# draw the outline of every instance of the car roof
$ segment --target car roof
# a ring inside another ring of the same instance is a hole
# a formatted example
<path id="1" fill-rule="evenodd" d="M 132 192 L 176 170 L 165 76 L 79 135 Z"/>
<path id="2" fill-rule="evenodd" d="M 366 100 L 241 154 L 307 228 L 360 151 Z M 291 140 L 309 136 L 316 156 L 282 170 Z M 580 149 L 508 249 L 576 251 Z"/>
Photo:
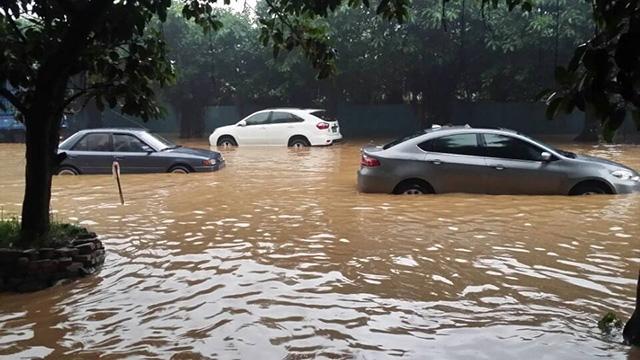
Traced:
<path id="1" fill-rule="evenodd" d="M 125 127 L 121 128 L 96 128 L 79 130 L 78 133 L 86 133 L 107 132 L 119 132 L 140 133 L 148 133 L 148 130 L 143 128 L 128 128 Z"/>
<path id="2" fill-rule="evenodd" d="M 269 111 L 285 111 L 283 112 L 292 111 L 300 111 L 309 113 L 319 111 L 327 111 L 323 109 L 309 108 L 305 108 L 285 107 L 281 107 L 279 108 L 269 108 L 258 111 L 256 112 Z"/>
<path id="3" fill-rule="evenodd" d="M 445 133 L 475 132 L 490 133 L 498 133 L 517 134 L 521 134 L 514 130 L 509 129 L 505 128 L 491 127 L 472 127 L 468 125 L 462 126 L 446 126 L 434 125 L 433 127 L 425 130 L 424 133 L 436 133 L 440 134 Z"/>

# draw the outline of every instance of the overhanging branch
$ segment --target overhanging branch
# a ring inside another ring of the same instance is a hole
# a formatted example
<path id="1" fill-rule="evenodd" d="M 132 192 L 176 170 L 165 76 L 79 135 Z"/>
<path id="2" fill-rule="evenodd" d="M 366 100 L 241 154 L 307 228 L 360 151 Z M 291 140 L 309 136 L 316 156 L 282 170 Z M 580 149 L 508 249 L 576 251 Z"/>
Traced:
<path id="1" fill-rule="evenodd" d="M 0 96 L 4 97 L 6 99 L 19 111 L 24 114 L 26 112 L 26 108 L 22 102 L 11 92 L 8 89 L 4 88 L 0 88 Z"/>
<path id="2" fill-rule="evenodd" d="M 28 42 L 26 38 L 20 29 L 14 18 L 12 17 L 11 13 L 8 8 L 4 7 L 3 8 L 3 9 L 6 15 L 5 18 L 7 19 L 11 26 L 13 30 L 23 43 L 24 43 Z"/>

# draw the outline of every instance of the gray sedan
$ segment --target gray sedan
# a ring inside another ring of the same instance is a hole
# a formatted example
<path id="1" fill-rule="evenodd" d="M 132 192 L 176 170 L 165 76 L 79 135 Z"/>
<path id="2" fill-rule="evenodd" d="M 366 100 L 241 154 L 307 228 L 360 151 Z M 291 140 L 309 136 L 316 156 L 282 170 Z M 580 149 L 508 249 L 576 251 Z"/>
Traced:
<path id="1" fill-rule="evenodd" d="M 58 175 L 96 174 L 109 174 L 112 170 L 113 161 L 118 161 L 122 173 L 139 173 L 162 172 L 183 173 L 209 171 L 214 171 L 224 167 L 225 162 L 220 153 L 214 151 L 181 147 L 159 136 L 140 129 L 100 129 L 82 130 L 73 135 L 59 145 L 59 156 L 62 160 L 57 171 Z"/>
<path id="2" fill-rule="evenodd" d="M 502 129 L 476 129 L 468 127 L 436 127 L 382 146 L 366 146 L 362 151 L 361 166 L 358 172 L 358 189 L 363 192 L 393 193 L 398 194 L 447 193 L 458 192 L 492 194 L 532 194 L 547 195 L 556 194 L 569 195 L 629 193 L 640 190 L 640 177 L 636 171 L 618 163 L 595 157 L 579 155 L 554 148 L 513 131 Z"/>

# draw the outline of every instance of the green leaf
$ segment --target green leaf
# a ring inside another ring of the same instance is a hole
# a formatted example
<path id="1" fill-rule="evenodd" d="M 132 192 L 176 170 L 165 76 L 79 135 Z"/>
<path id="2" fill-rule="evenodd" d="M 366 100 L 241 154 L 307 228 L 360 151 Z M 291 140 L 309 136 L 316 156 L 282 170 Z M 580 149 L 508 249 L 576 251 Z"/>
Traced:
<path id="1" fill-rule="evenodd" d="M 533 97 L 534 101 L 543 101 L 541 100 L 547 101 L 547 99 L 555 93 L 553 89 L 548 88 L 541 91 Z"/>

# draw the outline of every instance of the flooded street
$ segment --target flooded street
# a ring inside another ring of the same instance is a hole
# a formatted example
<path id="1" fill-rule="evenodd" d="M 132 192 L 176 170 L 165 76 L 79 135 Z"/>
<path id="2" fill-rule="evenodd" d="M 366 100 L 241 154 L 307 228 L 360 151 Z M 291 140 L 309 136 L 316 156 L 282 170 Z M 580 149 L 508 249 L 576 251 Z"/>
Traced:
<path id="1" fill-rule="evenodd" d="M 611 309 L 626 319 L 633 310 L 636 279 L 640 265 L 640 195 L 581 197 L 444 195 L 412 197 L 359 194 L 354 186 L 361 141 L 338 146 L 297 151 L 284 148 L 240 148 L 223 151 L 228 167 L 216 173 L 182 175 L 174 174 L 123 175 L 126 205 L 121 207 L 112 176 L 55 177 L 52 204 L 57 220 L 78 222 L 99 234 L 107 250 L 105 266 L 97 275 L 30 294 L 0 293 L 0 358 L 16 359 L 37 357 L 85 359 L 148 358 L 194 359 L 205 358 L 236 359 L 366 358 L 535 359 L 640 358 L 640 353 L 620 344 L 622 336 L 606 337 L 597 329 L 597 321 Z M 24 146 L 1 143 L 0 205 L 5 215 L 19 213 L 23 192 Z M 640 146 L 569 146 L 565 149 L 605 157 L 640 170 Z M 208 147 L 204 141 L 185 145 Z"/>

